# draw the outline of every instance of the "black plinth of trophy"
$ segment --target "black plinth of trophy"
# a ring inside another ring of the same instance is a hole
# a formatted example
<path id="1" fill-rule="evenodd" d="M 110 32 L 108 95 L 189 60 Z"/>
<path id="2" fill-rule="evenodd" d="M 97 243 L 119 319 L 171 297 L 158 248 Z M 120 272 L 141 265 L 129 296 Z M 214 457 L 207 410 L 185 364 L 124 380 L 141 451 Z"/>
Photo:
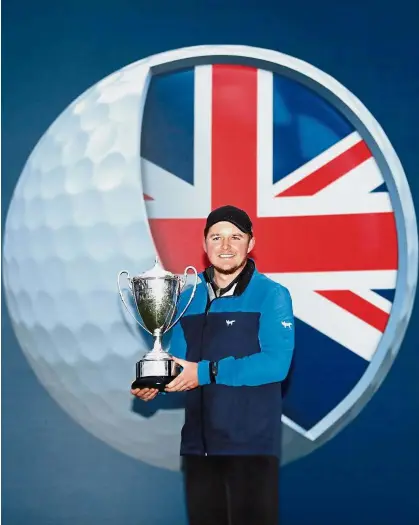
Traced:
<path id="1" fill-rule="evenodd" d="M 157 389 L 161 392 L 164 392 L 166 387 L 170 382 L 174 380 L 176 376 L 150 376 L 146 377 L 138 377 L 132 384 L 132 389 L 143 388 Z"/>

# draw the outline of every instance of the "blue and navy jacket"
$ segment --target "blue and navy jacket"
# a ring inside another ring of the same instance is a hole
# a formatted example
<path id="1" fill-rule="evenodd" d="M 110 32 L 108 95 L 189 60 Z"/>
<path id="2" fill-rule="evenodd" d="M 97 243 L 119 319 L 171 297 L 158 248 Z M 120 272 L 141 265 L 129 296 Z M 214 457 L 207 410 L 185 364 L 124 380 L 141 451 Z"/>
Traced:
<path id="1" fill-rule="evenodd" d="M 185 314 L 173 328 L 170 351 L 175 356 L 198 363 L 198 373 L 199 387 L 186 392 L 185 420 L 182 432 L 181 455 L 238 455 L 258 454 L 280 456 L 282 402 L 281 383 L 287 376 L 294 348 L 294 322 L 291 296 L 286 288 L 258 272 L 253 261 L 249 259 L 235 284 L 234 293 L 211 299 L 209 270 L 199 274 L 200 282 L 197 286 L 195 296 Z M 185 290 L 179 302 L 179 311 L 183 310 L 192 290 Z M 210 362 L 217 362 L 218 372 L 214 380 L 210 375 Z"/>

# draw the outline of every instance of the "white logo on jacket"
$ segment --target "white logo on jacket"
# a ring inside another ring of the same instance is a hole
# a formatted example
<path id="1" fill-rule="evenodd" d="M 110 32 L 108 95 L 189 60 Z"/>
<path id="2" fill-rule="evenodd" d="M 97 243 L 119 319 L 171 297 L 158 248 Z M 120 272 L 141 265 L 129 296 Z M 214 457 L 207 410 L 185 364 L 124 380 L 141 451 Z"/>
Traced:
<path id="1" fill-rule="evenodd" d="M 293 323 L 289 322 L 282 321 L 281 323 L 284 327 L 285 328 L 290 328 L 291 330 L 292 325 L 292 324 Z"/>
<path id="2" fill-rule="evenodd" d="M 236 321 L 234 320 L 226 320 L 227 327 L 228 326 L 234 325 L 232 324 Z"/>

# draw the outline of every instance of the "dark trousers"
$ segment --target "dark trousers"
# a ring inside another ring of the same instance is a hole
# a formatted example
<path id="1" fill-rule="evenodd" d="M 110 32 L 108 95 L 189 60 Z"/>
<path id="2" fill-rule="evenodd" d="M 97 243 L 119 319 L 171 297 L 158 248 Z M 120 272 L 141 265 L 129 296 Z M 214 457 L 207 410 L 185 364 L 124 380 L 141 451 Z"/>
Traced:
<path id="1" fill-rule="evenodd" d="M 279 525 L 279 461 L 276 457 L 268 456 L 184 456 L 184 463 L 185 485 L 189 525 Z"/>

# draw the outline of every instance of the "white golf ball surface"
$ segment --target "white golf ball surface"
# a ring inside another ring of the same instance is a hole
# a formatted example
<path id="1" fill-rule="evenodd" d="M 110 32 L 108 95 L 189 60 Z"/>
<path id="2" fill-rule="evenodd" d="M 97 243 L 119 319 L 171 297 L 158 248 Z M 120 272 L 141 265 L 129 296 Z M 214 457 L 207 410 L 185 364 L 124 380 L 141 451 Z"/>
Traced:
<path id="1" fill-rule="evenodd" d="M 34 149 L 17 184 L 7 219 L 4 244 L 4 279 L 8 306 L 14 329 L 22 349 L 38 378 L 59 405 L 89 432 L 122 452 L 152 465 L 176 470 L 179 466 L 180 429 L 183 423 L 183 409 L 161 410 L 146 418 L 133 411 L 130 385 L 135 376 L 135 364 L 148 348 L 134 322 L 124 309 L 117 290 L 117 273 L 125 268 L 132 275 L 149 269 L 154 263 L 155 249 L 148 227 L 140 175 L 140 134 L 139 111 L 141 88 L 147 69 L 142 63 L 136 63 L 112 75 L 89 89 L 66 109 L 50 127 Z"/>

